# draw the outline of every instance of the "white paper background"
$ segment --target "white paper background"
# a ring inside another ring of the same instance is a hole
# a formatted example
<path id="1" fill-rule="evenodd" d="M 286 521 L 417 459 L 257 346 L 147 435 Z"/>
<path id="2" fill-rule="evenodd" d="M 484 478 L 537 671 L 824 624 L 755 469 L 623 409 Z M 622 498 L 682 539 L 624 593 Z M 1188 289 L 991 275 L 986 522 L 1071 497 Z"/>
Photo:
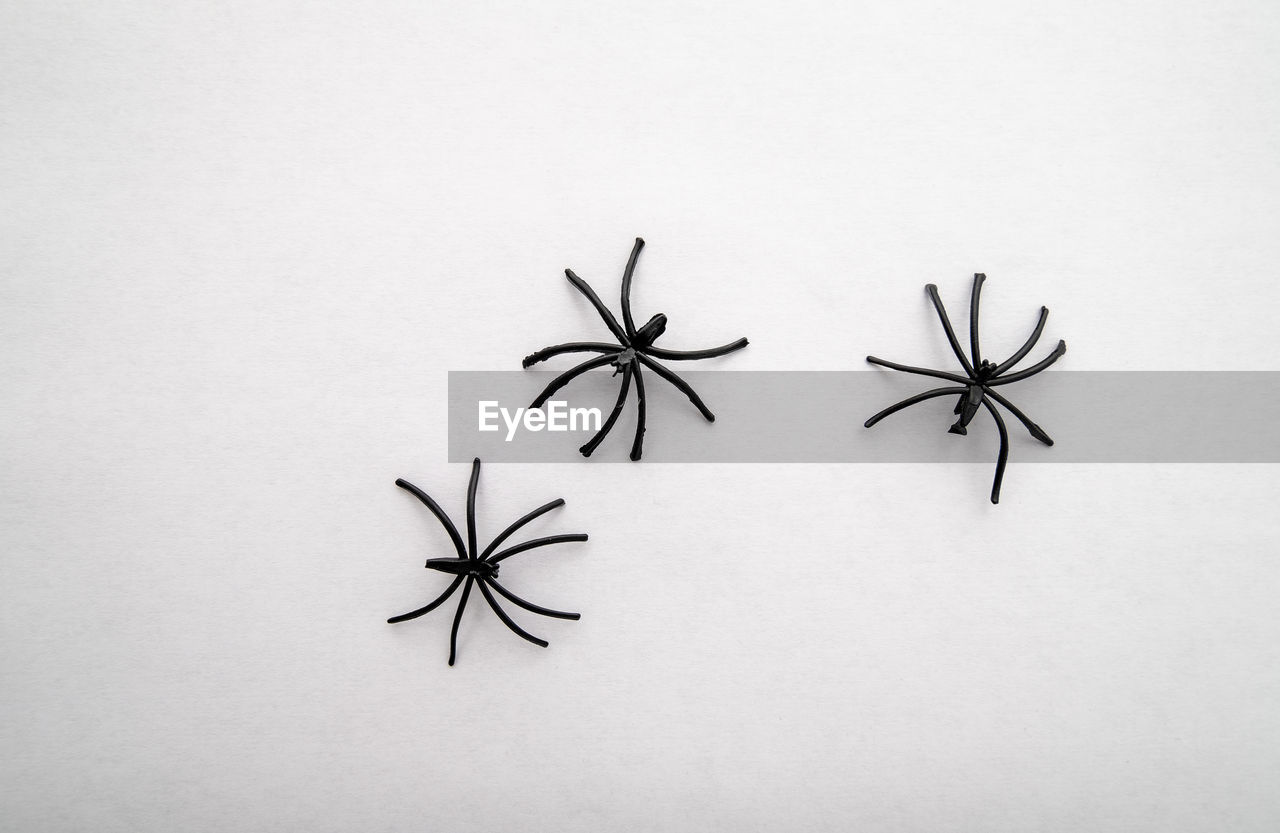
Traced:
<path id="1" fill-rule="evenodd" d="M 7 3 L 0 7 L 0 453 L 3 571 L 0 599 L 0 830 L 501 830 L 1272 831 L 1280 827 L 1279 471 L 1267 466 L 1016 466 L 1019 437 L 1000 507 L 988 505 L 989 465 L 781 466 L 490 466 L 483 473 L 480 521 L 488 534 L 555 495 L 569 502 L 537 532 L 590 531 L 591 541 L 508 561 L 507 585 L 530 600 L 583 612 L 581 623 L 518 617 L 553 644 L 545 651 L 518 640 L 478 603 L 464 619 L 458 666 L 446 667 L 449 609 L 393 628 L 384 619 L 426 603 L 446 582 L 420 565 L 449 546 L 427 511 L 392 482 L 406 476 L 461 516 L 467 470 L 445 464 L 445 371 L 513 368 L 533 348 L 604 332 L 561 275 L 571 265 L 611 302 L 633 236 L 648 239 L 635 289 L 637 316 L 668 313 L 667 347 L 693 348 L 749 335 L 747 351 L 706 365 L 748 370 L 859 368 L 866 352 L 938 367 L 950 360 L 921 286 L 933 280 L 961 320 L 971 272 L 986 271 L 985 349 L 1009 353 L 1048 304 L 1047 345 L 1066 337 L 1071 369 L 1276 369 L 1280 199 L 1280 8 L 1249 2 L 641 4 Z M 649 431 L 703 430 L 677 408 Z"/>

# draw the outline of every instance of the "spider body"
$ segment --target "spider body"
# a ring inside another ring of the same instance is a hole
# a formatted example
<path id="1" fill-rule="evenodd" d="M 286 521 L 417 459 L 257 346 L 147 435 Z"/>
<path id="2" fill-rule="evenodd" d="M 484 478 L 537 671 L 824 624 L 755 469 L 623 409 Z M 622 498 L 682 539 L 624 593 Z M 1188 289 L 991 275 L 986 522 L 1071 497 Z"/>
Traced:
<path id="1" fill-rule="evenodd" d="M 544 616 L 573 620 L 579 620 L 580 614 L 547 609 L 521 599 L 497 582 L 501 561 L 525 551 L 552 544 L 588 540 L 587 534 L 563 534 L 534 539 L 498 551 L 498 547 L 521 527 L 545 513 L 564 505 L 564 499 L 556 499 L 532 511 L 516 521 L 499 535 L 482 551 L 478 551 L 476 537 L 475 507 L 481 461 L 477 458 L 473 462 L 467 500 L 467 539 L 465 543 L 450 518 L 431 497 L 408 481 L 397 479 L 396 485 L 412 493 L 434 514 L 451 538 L 457 554 L 456 558 L 433 558 L 426 561 L 425 567 L 455 576 L 454 580 L 440 596 L 422 608 L 388 619 L 388 623 L 396 623 L 417 618 L 430 612 L 443 603 L 462 585 L 462 593 L 451 629 L 449 666 L 455 663 L 457 636 L 462 616 L 473 586 L 477 585 L 488 604 L 503 623 L 517 635 L 544 648 L 547 642 L 525 631 L 511 619 L 493 595 L 494 591 L 519 607 Z"/>
<path id="2" fill-rule="evenodd" d="M 531 405 L 533 409 L 541 408 L 552 395 L 579 375 L 596 368 L 612 367 L 614 376 L 622 374 L 619 393 L 614 407 L 596 435 L 579 449 L 584 456 L 590 456 L 613 428 L 624 407 L 631 386 L 634 381 L 637 399 L 637 425 L 630 456 L 632 461 L 641 460 L 646 420 L 646 400 L 642 369 L 650 371 L 684 393 L 707 421 L 714 422 L 715 417 L 688 383 L 657 360 L 685 361 L 716 357 L 742 349 L 748 345 L 746 337 L 719 347 L 693 351 L 676 351 L 655 347 L 655 342 L 665 331 L 668 321 L 664 314 L 656 314 L 637 330 L 633 320 L 630 301 L 630 290 L 635 268 L 645 241 L 637 238 L 624 272 L 621 290 L 622 324 L 617 320 L 588 284 L 569 269 L 565 270 L 566 278 L 594 307 L 617 342 L 576 342 L 550 346 L 525 357 L 522 363 L 525 368 L 558 355 L 570 353 L 594 353 L 599 354 L 554 378 Z"/>
<path id="3" fill-rule="evenodd" d="M 869 418 L 864 424 L 868 429 L 885 417 L 916 403 L 937 397 L 956 395 L 957 401 L 953 413 L 958 417 L 948 430 L 953 434 L 966 435 L 968 426 L 982 407 L 991 414 L 999 433 L 1000 447 L 990 501 L 998 504 L 1008 453 L 1008 435 L 1006 425 L 995 405 L 1002 406 L 1021 422 L 1033 438 L 1049 446 L 1053 446 L 1053 439 L 994 388 L 1036 375 L 1057 361 L 1066 351 L 1065 341 L 1060 341 L 1050 354 L 1032 367 L 1013 373 L 1008 372 L 1028 354 L 1038 341 L 1047 321 L 1048 309 L 1042 306 L 1036 327 L 1025 343 L 1008 359 L 998 364 L 982 358 L 979 342 L 979 309 L 981 289 L 986 275 L 977 272 L 974 276 L 970 302 L 970 356 L 965 356 L 934 284 L 927 285 L 926 290 L 941 322 L 949 343 L 965 374 L 906 366 L 867 355 L 870 363 L 909 373 L 952 381 L 956 386 L 932 389 L 899 402 Z"/>

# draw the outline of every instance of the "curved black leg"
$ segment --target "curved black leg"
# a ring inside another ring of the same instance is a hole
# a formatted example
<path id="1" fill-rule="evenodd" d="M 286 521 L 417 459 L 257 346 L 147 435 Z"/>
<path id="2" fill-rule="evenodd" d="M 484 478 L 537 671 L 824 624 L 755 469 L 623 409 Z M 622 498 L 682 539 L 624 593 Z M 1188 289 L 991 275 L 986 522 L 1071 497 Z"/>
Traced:
<path id="1" fill-rule="evenodd" d="M 970 336 L 971 352 L 973 367 L 976 368 L 981 365 L 981 360 L 979 344 L 979 308 L 981 288 L 986 276 L 982 273 L 975 273 L 971 295 L 970 308 Z"/>
<path id="2" fill-rule="evenodd" d="M 1053 439 L 1007 399 L 992 389 L 986 389 L 985 394 L 993 399 L 1010 411 L 1024 426 L 1033 438 L 1049 446 L 1055 445 Z"/>
<path id="3" fill-rule="evenodd" d="M 388 623 L 397 623 L 414 619 L 426 614 L 433 610 L 449 598 L 452 594 L 463 581 L 463 576 L 458 576 L 440 596 L 426 606 L 408 613 L 392 617 L 387 620 Z"/>
<path id="4" fill-rule="evenodd" d="M 990 500 L 994 505 L 999 503 L 1000 491 L 1008 456 L 1008 434 L 1004 421 L 994 406 L 984 397 L 982 403 L 992 415 L 998 428 L 1000 439 L 1000 447 Z"/>
<path id="5" fill-rule="evenodd" d="M 564 505 L 564 498 L 558 498 L 530 512 L 513 523 L 492 541 L 479 556 L 481 560 L 487 559 L 490 554 L 506 539 L 525 525 L 545 513 Z"/>
<path id="6" fill-rule="evenodd" d="M 1024 370 L 991 379 L 987 384 L 991 386 L 997 386 L 1007 384 L 1021 380 L 1037 374 L 1053 364 L 1067 351 L 1065 341 L 1060 341 L 1054 350 L 1044 359 L 1035 365 Z"/>
<path id="7" fill-rule="evenodd" d="M 472 471 L 467 494 L 467 539 L 469 558 L 475 558 L 477 550 L 476 535 L 476 497 L 481 465 L 480 458 L 474 458 Z"/>
<path id="8" fill-rule="evenodd" d="M 1046 324 L 1049 310 L 1042 306 L 1037 323 L 1032 334 L 1027 340 L 1010 358 L 998 365 L 994 374 L 998 375 L 1011 368 L 1027 355 L 1038 341 Z"/>
<path id="9" fill-rule="evenodd" d="M 526 601 L 513 594 L 493 579 L 487 579 L 486 583 L 503 596 L 513 603 L 531 612 L 550 617 L 571 620 L 580 620 L 580 614 L 576 613 L 558 611 L 545 608 Z"/>
<path id="10" fill-rule="evenodd" d="M 626 333 L 628 337 L 634 337 L 636 330 L 631 312 L 630 299 L 630 293 L 633 276 L 639 255 L 644 245 L 643 239 L 637 237 L 633 248 L 624 271 L 621 290 L 621 309 Z"/>
<path id="11" fill-rule="evenodd" d="M 395 482 L 397 486 L 407 490 L 420 500 L 437 518 L 451 538 L 459 557 L 464 559 L 468 558 L 462 539 L 450 518 L 432 498 L 413 484 L 403 479 L 397 479 Z"/>
<path id="12" fill-rule="evenodd" d="M 535 548 L 559 543 L 576 542 L 582 542 L 588 540 L 588 534 L 566 534 L 550 536 L 531 540 L 507 549 L 491 557 L 488 561 L 495 564 L 515 555 Z"/>
<path id="13" fill-rule="evenodd" d="M 864 422 L 864 427 L 869 428 L 884 418 L 914 404 L 933 398 L 950 394 L 964 394 L 966 389 L 960 388 L 947 387 L 934 389 L 918 394 L 891 406 L 874 415 Z"/>
<path id="14" fill-rule="evenodd" d="M 616 319 L 589 285 L 570 269 L 566 269 L 565 273 L 570 283 L 589 300 L 612 333 L 618 338 L 620 343 L 624 345 L 629 345 L 629 339 L 626 333 L 618 323 Z"/>
<path id="15" fill-rule="evenodd" d="M 624 368 L 618 396 L 614 407 L 598 432 L 586 443 L 579 449 L 583 456 L 589 457 L 609 434 L 624 408 L 633 373 L 631 365 L 627 364 Z"/>
<path id="16" fill-rule="evenodd" d="M 610 363 L 613 358 L 610 354 L 596 357 L 580 364 L 554 378 L 529 407 L 539 410 L 552 395 L 578 375 Z"/>
<path id="17" fill-rule="evenodd" d="M 910 366 L 884 360 L 874 356 L 866 356 L 867 362 L 892 369 L 914 374 L 939 378 L 965 385 L 969 383 L 970 379 L 948 372 Z"/>
<path id="18" fill-rule="evenodd" d="M 472 576 L 467 576 L 466 581 L 454 619 L 451 631 L 450 642 L 450 654 L 448 662 L 450 666 L 454 666 L 456 655 L 456 646 L 457 636 L 461 620 L 469 595 L 474 579 Z"/>
<path id="19" fill-rule="evenodd" d="M 485 581 L 481 579 L 479 586 L 486 601 L 505 625 L 513 632 L 525 639 L 542 647 L 547 647 L 549 643 L 526 632 L 515 623 L 498 604 L 489 590 Z"/>
<path id="20" fill-rule="evenodd" d="M 936 285 L 929 283 L 926 287 L 927 293 L 937 312 L 945 331 L 946 336 L 956 356 L 967 373 L 972 375 L 974 370 L 959 344 L 948 316 L 939 296 Z"/>
<path id="21" fill-rule="evenodd" d="M 643 439 L 646 428 L 646 400 L 641 368 L 637 363 L 634 370 L 634 376 L 638 403 L 637 414 L 637 424 L 630 456 L 631 461 L 640 461 L 642 454 Z"/>
<path id="22" fill-rule="evenodd" d="M 525 357 L 522 361 L 522 366 L 526 368 L 557 355 L 576 352 L 621 352 L 622 348 L 615 344 L 583 342 L 555 345 L 538 351 Z"/>
<path id="23" fill-rule="evenodd" d="M 645 366 L 654 371 L 657 375 L 670 383 L 686 395 L 708 422 L 715 422 L 715 416 L 706 406 L 698 395 L 687 382 L 670 370 L 643 354 L 637 353 L 637 359 Z"/>
<path id="24" fill-rule="evenodd" d="M 748 339 L 744 337 L 731 343 L 703 350 L 687 351 L 668 350 L 652 346 L 646 349 L 646 352 L 658 358 L 669 360 L 696 360 L 716 357 L 728 354 L 744 348 L 749 344 Z"/>

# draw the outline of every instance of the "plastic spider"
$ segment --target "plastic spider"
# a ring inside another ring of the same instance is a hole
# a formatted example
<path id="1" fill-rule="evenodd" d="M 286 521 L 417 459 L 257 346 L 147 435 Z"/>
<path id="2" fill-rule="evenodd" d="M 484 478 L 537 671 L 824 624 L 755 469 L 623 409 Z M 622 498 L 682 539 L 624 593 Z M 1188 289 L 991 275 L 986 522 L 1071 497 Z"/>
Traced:
<path id="1" fill-rule="evenodd" d="M 630 459 L 636 461 L 641 459 L 646 415 L 646 401 L 641 366 L 648 369 L 684 393 L 707 421 L 714 422 L 715 417 L 688 383 L 655 359 L 683 361 L 718 357 L 741 349 L 749 345 L 746 338 L 715 348 L 691 351 L 674 351 L 653 346 L 666 329 L 667 317 L 659 313 L 638 329 L 634 325 L 629 298 L 633 275 L 644 241 L 637 238 L 624 271 L 621 288 L 621 306 L 623 321 L 621 325 L 588 284 L 570 269 L 564 270 L 569 282 L 591 302 L 618 343 L 590 342 L 566 343 L 545 348 L 523 358 L 523 368 L 564 353 L 593 352 L 603 354 L 578 365 L 555 378 L 532 403 L 531 408 L 541 408 L 554 393 L 576 377 L 590 370 L 608 365 L 614 367 L 614 376 L 621 372 L 623 376 L 615 406 L 596 435 L 579 449 L 582 454 L 589 457 L 612 429 L 624 406 L 631 384 L 634 379 L 638 403 L 638 418 Z"/>
<path id="2" fill-rule="evenodd" d="M 1044 359 L 1033 366 L 1014 373 L 1005 374 L 1028 354 L 1040 337 L 1048 317 L 1048 309 L 1042 306 L 1036 327 L 1026 342 L 1006 361 L 996 364 L 982 358 L 979 346 L 979 308 L 980 294 L 985 275 L 977 272 L 974 276 L 970 305 L 970 335 L 971 361 L 962 350 L 934 284 L 927 284 L 926 290 L 938 314 L 950 345 L 965 371 L 966 376 L 942 371 L 906 366 L 867 355 L 868 362 L 901 371 L 944 379 L 957 383 L 961 387 L 947 387 L 930 390 L 906 399 L 874 415 L 863 424 L 869 428 L 885 417 L 916 403 L 936 397 L 958 393 L 958 399 L 954 412 L 959 417 L 949 429 L 950 433 L 965 435 L 969 424 L 980 407 L 985 407 L 993 418 L 999 431 L 1000 447 L 990 501 L 998 504 L 1002 480 L 1008 456 L 1008 435 L 1004 421 L 992 402 L 1002 405 L 1022 423 L 1033 437 L 1046 445 L 1053 446 L 1053 440 L 1039 427 L 994 388 L 1016 382 L 1039 373 L 1057 361 L 1066 351 L 1065 341 L 1059 341 L 1055 349 Z"/>
<path id="3" fill-rule="evenodd" d="M 501 562 L 510 557 L 535 548 L 558 543 L 587 541 L 588 534 L 563 534 L 534 539 L 494 552 L 504 541 L 526 524 L 551 510 L 564 505 L 565 501 L 559 498 L 531 511 L 510 525 L 481 552 L 477 553 L 475 507 L 481 461 L 477 457 L 473 463 L 467 498 L 467 541 L 465 546 L 457 529 L 449 517 L 431 497 L 414 485 L 402 479 L 396 479 L 396 485 L 412 493 L 431 510 L 450 536 L 457 552 L 457 558 L 434 558 L 426 561 L 425 567 L 454 575 L 455 579 L 441 595 L 422 608 L 388 619 L 388 623 L 396 623 L 417 618 L 433 610 L 445 601 L 463 584 L 463 589 L 452 626 L 448 665 L 455 663 L 458 630 L 473 584 L 478 585 L 488 604 L 507 627 L 521 637 L 542 647 L 547 647 L 547 642 L 526 632 L 512 620 L 494 598 L 491 589 L 518 606 L 537 614 L 561 619 L 578 620 L 581 614 L 551 610 L 528 602 L 512 593 L 496 581 Z"/>

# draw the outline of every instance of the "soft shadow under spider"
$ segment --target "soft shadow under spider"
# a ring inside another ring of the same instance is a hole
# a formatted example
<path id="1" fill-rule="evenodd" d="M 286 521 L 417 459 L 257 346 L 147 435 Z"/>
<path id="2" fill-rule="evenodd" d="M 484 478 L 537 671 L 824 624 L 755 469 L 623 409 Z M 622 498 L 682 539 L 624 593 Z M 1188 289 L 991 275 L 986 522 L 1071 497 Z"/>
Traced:
<path id="1" fill-rule="evenodd" d="M 646 421 L 646 399 L 641 365 L 683 392 L 708 422 L 714 422 L 715 416 L 687 382 L 655 359 L 682 361 L 718 357 L 741 349 L 749 345 L 746 337 L 716 348 L 691 351 L 674 351 L 656 347 L 652 344 L 666 329 L 667 317 L 659 313 L 638 329 L 634 325 L 630 303 L 631 283 L 639 255 L 644 245 L 643 239 L 637 238 L 624 271 L 621 288 L 621 306 L 623 321 L 621 325 L 588 284 L 570 269 L 564 270 L 569 282 L 590 301 L 618 343 L 578 342 L 553 345 L 526 356 L 522 363 L 524 368 L 563 353 L 590 352 L 603 354 L 578 365 L 555 378 L 530 405 L 531 409 L 540 409 L 553 394 L 582 373 L 608 365 L 623 374 L 616 403 L 597 434 L 578 450 L 588 458 L 612 430 L 623 409 L 631 384 L 634 379 L 638 404 L 636 429 L 630 456 L 633 461 L 641 460 Z"/>
<path id="2" fill-rule="evenodd" d="M 578 621 L 580 614 L 546 609 L 516 596 L 496 581 L 501 561 L 528 550 L 557 543 L 587 541 L 587 534 L 565 534 L 533 539 L 495 553 L 496 548 L 527 523 L 565 503 L 560 497 L 528 513 L 510 525 L 477 555 L 475 508 L 481 461 L 477 457 L 473 463 L 467 498 L 467 540 L 465 546 L 457 529 L 449 517 L 431 497 L 414 485 L 402 479 L 396 479 L 396 485 L 412 493 L 435 515 L 451 538 L 457 552 L 457 558 L 434 558 L 426 561 L 427 568 L 455 575 L 455 579 L 441 595 L 422 608 L 388 619 L 388 623 L 396 623 L 417 618 L 430 612 L 447 600 L 460 585 L 464 585 L 451 630 L 449 664 L 454 666 L 458 631 L 473 583 L 478 585 L 486 601 L 503 623 L 512 631 L 523 638 L 542 647 L 548 647 L 548 642 L 526 632 L 513 621 L 494 598 L 490 588 L 517 606 L 544 616 Z"/>
<path id="3" fill-rule="evenodd" d="M 1005 422 L 991 400 L 1002 405 L 1022 423 L 1033 437 L 1046 445 L 1053 446 L 1053 440 L 1014 405 L 992 388 L 1022 380 L 1039 373 L 1057 361 L 1066 351 L 1065 341 L 1060 340 L 1054 350 L 1044 359 L 1027 369 L 1004 375 L 1029 353 L 1040 337 L 1048 317 L 1048 308 L 1042 307 L 1034 331 L 1024 344 L 1006 361 L 996 364 L 982 358 L 979 346 L 979 300 L 985 274 L 975 273 L 971 295 L 969 320 L 971 359 L 966 356 L 957 339 L 935 285 L 930 283 L 925 288 L 938 314 L 950 345 L 967 375 L 902 365 L 867 355 L 868 362 L 904 372 L 949 380 L 961 386 L 932 389 L 908 398 L 889 407 L 869 418 L 864 424 L 868 429 L 885 417 L 919 402 L 950 394 L 959 396 L 954 412 L 959 417 L 949 429 L 950 433 L 965 435 L 967 427 L 980 407 L 985 407 L 995 421 L 1000 436 L 1000 448 L 990 500 L 995 505 L 998 501 L 1008 455 L 1008 435 Z"/>

